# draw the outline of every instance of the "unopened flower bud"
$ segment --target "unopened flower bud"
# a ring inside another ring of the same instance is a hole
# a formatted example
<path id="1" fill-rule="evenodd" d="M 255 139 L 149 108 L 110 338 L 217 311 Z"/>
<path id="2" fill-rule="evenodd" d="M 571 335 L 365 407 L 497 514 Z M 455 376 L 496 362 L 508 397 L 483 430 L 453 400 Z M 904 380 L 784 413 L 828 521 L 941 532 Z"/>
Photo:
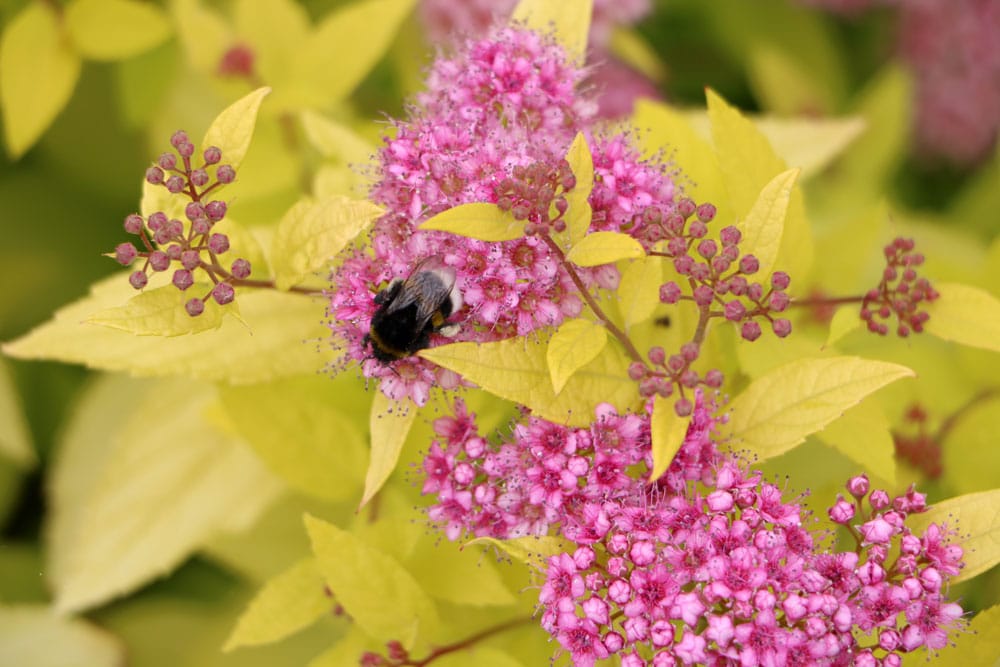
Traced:
<path id="1" fill-rule="evenodd" d="M 173 147 L 177 148 L 181 145 L 189 142 L 188 136 L 185 131 L 181 130 L 177 130 L 171 137 L 170 142 Z"/>
<path id="2" fill-rule="evenodd" d="M 693 406 L 690 400 L 686 398 L 680 398 L 674 405 L 675 413 L 680 417 L 686 417 L 690 415 L 693 409 Z"/>
<path id="3" fill-rule="evenodd" d="M 734 300 L 727 302 L 724 308 L 724 314 L 727 320 L 735 322 L 742 320 L 742 319 L 746 313 L 746 309 L 742 302 L 738 300 Z"/>
<path id="4" fill-rule="evenodd" d="M 174 272 L 172 279 L 173 285 L 182 291 L 188 289 L 194 283 L 192 272 L 186 269 L 179 269 Z"/>
<path id="5" fill-rule="evenodd" d="M 666 354 L 664 349 L 659 346 L 653 346 L 648 352 L 648 357 L 651 362 L 656 365 L 662 365 L 666 359 Z"/>
<path id="6" fill-rule="evenodd" d="M 191 172 L 190 179 L 192 184 L 197 187 L 204 187 L 209 181 L 209 174 L 203 169 L 196 169 Z"/>
<path id="7" fill-rule="evenodd" d="M 185 187 L 185 181 L 180 175 L 172 175 L 166 182 L 166 187 L 168 191 L 174 194 L 177 194 L 183 191 Z"/>
<path id="8" fill-rule="evenodd" d="M 861 474 L 849 479 L 846 486 L 847 490 L 856 498 L 862 498 L 868 493 L 870 486 L 869 480 L 865 474 Z"/>
<path id="9" fill-rule="evenodd" d="M 225 305 L 233 301 L 235 293 L 233 287 L 227 283 L 218 283 L 212 290 L 212 298 L 220 305 Z"/>
<path id="10" fill-rule="evenodd" d="M 217 163 L 221 160 L 222 154 L 221 149 L 215 146 L 211 146 L 206 148 L 203 154 L 204 160 L 206 165 L 213 165 Z"/>
<path id="11" fill-rule="evenodd" d="M 129 281 L 133 288 L 138 290 L 143 288 L 148 283 L 148 279 L 144 271 L 136 271 L 129 275 Z"/>
<path id="12" fill-rule="evenodd" d="M 152 166 L 147 169 L 145 173 L 145 179 L 149 184 L 156 185 L 163 184 L 165 176 L 163 170 L 157 166 Z"/>
<path id="13" fill-rule="evenodd" d="M 792 323 L 788 320 L 783 318 L 773 319 L 772 325 L 773 333 L 780 338 L 788 337 L 792 330 Z"/>
<path id="14" fill-rule="evenodd" d="M 211 252 L 218 254 L 224 253 L 230 248 L 228 236 L 220 233 L 213 233 L 208 240 L 208 246 Z"/>
<path id="15" fill-rule="evenodd" d="M 722 386 L 724 379 L 723 373 L 717 369 L 712 369 L 705 374 L 704 381 L 707 386 L 714 389 L 718 389 Z"/>
<path id="16" fill-rule="evenodd" d="M 189 202 L 185 208 L 185 216 L 192 221 L 205 215 L 205 208 L 200 202 Z"/>
<path id="17" fill-rule="evenodd" d="M 693 291 L 694 302 L 699 306 L 708 306 L 713 302 L 714 294 L 712 288 L 706 285 L 698 285 Z"/>
<path id="18" fill-rule="evenodd" d="M 195 148 L 193 143 L 188 142 L 177 146 L 177 151 L 180 156 L 185 158 L 189 158 L 194 154 Z"/>
<path id="19" fill-rule="evenodd" d="M 232 166 L 226 164 L 218 167 L 216 173 L 216 179 L 222 184 L 227 184 L 231 183 L 235 180 L 236 174 Z"/>
<path id="20" fill-rule="evenodd" d="M 828 509 L 828 514 L 832 522 L 844 525 L 848 524 L 855 517 L 855 506 L 847 501 L 843 497 L 839 496 L 834 505 Z"/>
<path id="21" fill-rule="evenodd" d="M 688 198 L 682 198 L 677 204 L 677 212 L 684 218 L 688 218 L 695 212 L 697 207 L 694 201 Z"/>
<path id="22" fill-rule="evenodd" d="M 740 242 L 742 235 L 738 228 L 734 226 L 727 226 L 720 231 L 720 240 L 722 241 L 723 245 L 727 247 L 736 245 Z"/>
<path id="23" fill-rule="evenodd" d="M 659 295 L 660 301 L 667 304 L 676 304 L 681 295 L 681 290 L 677 283 L 672 281 L 660 285 Z"/>
<path id="24" fill-rule="evenodd" d="M 772 274 L 771 281 L 772 287 L 776 290 L 786 290 L 790 283 L 790 276 L 786 273 L 781 271 L 777 271 Z"/>
<path id="25" fill-rule="evenodd" d="M 134 244 L 126 242 L 118 245 L 115 249 L 115 258 L 117 262 L 124 266 L 128 266 L 134 261 L 138 254 Z"/>
<path id="26" fill-rule="evenodd" d="M 889 495 L 885 490 L 877 489 L 872 492 L 869 498 L 869 502 L 874 510 L 879 511 L 889 506 L 890 502 Z"/>
<path id="27" fill-rule="evenodd" d="M 697 207 L 696 212 L 698 219 L 704 223 L 712 222 L 716 214 L 716 207 L 709 203 L 703 203 Z"/>
<path id="28" fill-rule="evenodd" d="M 751 342 L 759 338 L 762 332 L 759 324 L 755 321 L 745 321 L 741 328 L 741 336 L 746 340 Z"/>
<path id="29" fill-rule="evenodd" d="M 251 270 L 251 265 L 249 261 L 242 258 L 238 258 L 233 263 L 231 267 L 231 272 L 234 277 L 238 279 L 244 279 L 250 276 Z"/>
<path id="30" fill-rule="evenodd" d="M 168 171 L 174 169 L 176 166 L 176 154 L 169 152 L 165 152 L 158 158 L 157 163 L 160 168 Z"/>
<path id="31" fill-rule="evenodd" d="M 143 218 L 139 215 L 134 213 L 127 216 L 124 221 L 124 228 L 127 233 L 132 234 L 139 234 L 143 227 Z"/>
<path id="32" fill-rule="evenodd" d="M 203 313 L 205 306 L 203 300 L 199 298 L 192 298 L 185 303 L 185 309 L 189 316 L 195 317 Z"/>

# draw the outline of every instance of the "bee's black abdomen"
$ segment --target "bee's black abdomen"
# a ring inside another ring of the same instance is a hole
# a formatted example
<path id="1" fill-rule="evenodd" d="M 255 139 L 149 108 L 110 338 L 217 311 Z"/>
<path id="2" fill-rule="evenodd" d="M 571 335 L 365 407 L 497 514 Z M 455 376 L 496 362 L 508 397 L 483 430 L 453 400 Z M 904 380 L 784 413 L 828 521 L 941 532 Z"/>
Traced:
<path id="1" fill-rule="evenodd" d="M 380 361 L 387 363 L 410 356 L 422 349 L 429 347 L 431 334 L 445 326 L 445 320 L 454 312 L 456 303 L 460 304 L 460 296 L 453 292 L 454 276 L 434 270 L 413 272 L 405 281 L 394 281 L 373 298 L 377 309 L 373 314 L 366 342 L 370 343 L 373 356 Z"/>

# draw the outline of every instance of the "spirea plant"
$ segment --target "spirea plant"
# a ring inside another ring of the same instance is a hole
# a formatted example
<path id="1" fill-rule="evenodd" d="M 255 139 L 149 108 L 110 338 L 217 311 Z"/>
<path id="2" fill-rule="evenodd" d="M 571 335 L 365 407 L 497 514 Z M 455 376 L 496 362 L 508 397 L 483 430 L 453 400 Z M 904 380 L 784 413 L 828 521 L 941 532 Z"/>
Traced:
<path id="1" fill-rule="evenodd" d="M 125 269 L 92 286 L 90 293 L 2 349 L 9 357 L 77 363 L 104 372 L 79 399 L 49 477 L 46 559 L 51 607 L 0 605 L 0 653 L 21 661 L 75 653 L 93 665 L 116 665 L 138 640 L 127 624 L 150 593 L 197 555 L 245 580 L 249 593 L 216 610 L 225 634 L 190 651 L 191 662 L 386 667 L 460 665 L 821 665 L 988 664 L 1000 654 L 994 566 L 1000 558 L 995 434 L 1000 303 L 988 290 L 996 262 L 890 211 L 862 187 L 840 208 L 844 189 L 870 169 L 864 144 L 882 121 L 872 103 L 845 120 L 773 119 L 746 114 L 709 87 L 699 111 L 639 98 L 628 115 L 609 122 L 586 60 L 592 3 L 522 0 L 509 19 L 450 42 L 434 58 L 419 89 L 386 124 L 331 115 L 379 58 L 412 4 L 401 0 L 360 0 L 313 24 L 294 2 L 234 2 L 231 17 L 190 1 L 170 9 L 195 83 L 209 81 L 230 101 L 213 119 L 164 132 L 143 176 L 139 208 L 122 214 L 120 244 L 102 250 Z M 32 4 L 5 34 L 0 61 L 5 76 L 31 27 L 89 25 L 137 11 L 138 3 L 75 0 L 63 14 Z M 7 110 L 18 88 L 0 81 L 10 146 L 23 151 L 45 125 Z M 123 644 L 110 640 L 98 627 L 122 628 Z M 98 47 L 75 41 L 77 59 Z M 444 11 L 428 1 L 424 20 Z"/>

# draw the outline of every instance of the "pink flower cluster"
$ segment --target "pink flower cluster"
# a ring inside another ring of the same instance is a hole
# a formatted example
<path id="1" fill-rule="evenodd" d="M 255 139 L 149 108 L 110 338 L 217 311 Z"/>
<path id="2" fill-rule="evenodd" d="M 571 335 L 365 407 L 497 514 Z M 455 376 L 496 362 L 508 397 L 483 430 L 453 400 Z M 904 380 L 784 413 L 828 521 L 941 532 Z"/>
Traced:
<path id="1" fill-rule="evenodd" d="M 854 503 L 839 498 L 828 513 L 833 522 L 844 526 L 856 537 L 856 551 L 833 552 L 820 546 L 821 537 L 806 528 L 807 516 L 798 503 L 784 499 L 781 489 L 730 456 L 719 453 L 711 436 L 717 420 L 699 391 L 689 432 L 665 475 L 650 485 L 642 478 L 650 465 L 648 415 L 621 415 L 602 405 L 591 428 L 571 429 L 533 418 L 515 428 L 512 438 L 493 446 L 477 432 L 474 416 L 458 401 L 455 414 L 435 421 L 436 440 L 424 462 L 424 493 L 437 495 L 428 513 L 454 541 L 464 534 L 503 538 L 556 531 L 576 544 L 576 550 L 550 557 L 539 597 L 542 624 L 580 667 L 617 654 L 624 666 L 694 664 L 719 665 L 852 665 L 899 667 L 902 654 L 924 646 L 934 651 L 946 645 L 948 632 L 959 625 L 962 609 L 944 598 L 946 582 L 962 568 L 962 552 L 945 529 L 933 524 L 920 536 L 906 527 L 906 516 L 926 510 L 925 497 L 912 490 L 892 500 L 884 490 L 871 491 L 864 475 L 848 482 Z"/>
<path id="2" fill-rule="evenodd" d="M 360 362 L 365 376 L 382 379 L 381 388 L 390 397 L 424 403 L 431 384 L 455 385 L 442 371 L 415 356 L 388 364 L 373 359 L 365 339 L 375 307 L 374 295 L 393 279 L 406 277 L 419 262 L 434 255 L 453 270 L 466 307 L 453 319 L 462 323 L 458 340 L 488 341 L 523 335 L 579 314 L 582 305 L 571 279 L 542 240 L 530 237 L 502 243 L 488 243 L 439 232 L 420 231 L 417 226 L 430 216 L 460 204 L 475 202 L 497 203 L 504 193 L 498 186 L 522 173 L 535 173 L 537 164 L 556 171 L 577 132 L 589 133 L 594 122 L 592 102 L 575 91 L 584 73 L 569 63 L 560 47 L 534 32 L 506 28 L 489 38 L 469 43 L 452 58 L 439 58 L 429 73 L 427 91 L 419 97 L 420 106 L 411 110 L 409 121 L 396 123 L 396 133 L 379 152 L 380 176 L 370 197 L 388 210 L 374 225 L 368 247 L 358 249 L 333 273 L 332 328 L 344 349 L 345 359 Z M 595 229 L 622 230 L 643 239 L 643 211 L 655 206 L 668 215 L 674 207 L 675 185 L 661 163 L 645 162 L 623 136 L 590 140 L 595 162 L 595 186 L 590 198 Z M 618 276 L 613 265 L 580 272 L 590 285 L 616 287 Z"/>

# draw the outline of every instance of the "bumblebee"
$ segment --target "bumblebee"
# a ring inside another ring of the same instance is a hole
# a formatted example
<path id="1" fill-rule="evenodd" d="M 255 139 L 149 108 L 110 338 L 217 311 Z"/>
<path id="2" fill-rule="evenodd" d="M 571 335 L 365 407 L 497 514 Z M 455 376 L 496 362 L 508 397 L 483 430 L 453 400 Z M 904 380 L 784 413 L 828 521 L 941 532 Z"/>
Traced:
<path id="1" fill-rule="evenodd" d="M 365 342 L 370 343 L 374 358 L 385 363 L 411 356 L 420 350 L 429 347 L 431 333 L 437 333 L 451 337 L 458 333 L 459 325 L 447 322 L 447 318 L 462 307 L 461 292 L 455 288 L 456 276 L 453 269 L 442 264 L 435 256 L 421 261 L 404 280 L 396 278 L 373 298 L 377 307 L 372 317 L 369 333 L 365 336 Z"/>

